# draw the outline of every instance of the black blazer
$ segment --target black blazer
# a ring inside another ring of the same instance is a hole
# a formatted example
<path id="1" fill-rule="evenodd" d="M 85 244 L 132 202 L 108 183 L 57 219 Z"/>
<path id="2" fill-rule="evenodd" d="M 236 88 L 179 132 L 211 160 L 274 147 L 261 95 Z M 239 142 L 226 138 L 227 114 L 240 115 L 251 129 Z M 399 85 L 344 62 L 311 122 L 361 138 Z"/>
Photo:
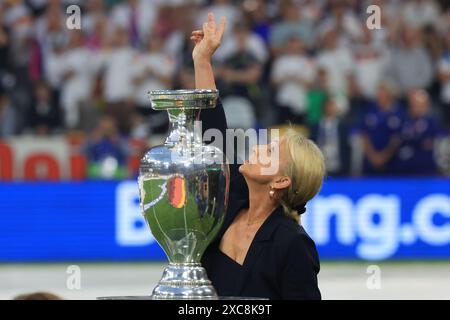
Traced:
<path id="1" fill-rule="evenodd" d="M 243 264 L 235 276 L 231 275 L 229 266 L 220 254 L 225 255 L 218 249 L 222 237 L 241 209 L 248 207 L 248 191 L 246 183 L 243 177 L 238 171 L 239 165 L 235 163 L 230 166 L 231 177 L 228 207 L 222 227 L 217 236 L 207 249 L 202 259 L 202 263 L 205 268 L 219 295 L 228 296 L 262 297 L 272 299 L 321 299 L 317 278 L 320 267 L 318 254 L 314 243 L 303 228 L 292 219 L 285 215 L 281 206 L 276 209 L 266 220 L 257 232 L 251 244 Z M 226 120 L 220 100 L 216 108 L 202 111 L 201 116 L 203 130 L 210 128 L 217 128 L 225 134 Z M 233 284 L 229 285 L 232 280 Z"/>

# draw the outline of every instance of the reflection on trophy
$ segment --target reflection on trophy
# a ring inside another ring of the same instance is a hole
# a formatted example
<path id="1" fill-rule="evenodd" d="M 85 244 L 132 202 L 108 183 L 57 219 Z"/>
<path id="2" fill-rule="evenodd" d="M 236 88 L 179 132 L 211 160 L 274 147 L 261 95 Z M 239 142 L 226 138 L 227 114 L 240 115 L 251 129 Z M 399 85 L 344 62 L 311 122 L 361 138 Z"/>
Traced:
<path id="1" fill-rule="evenodd" d="M 198 119 L 201 109 L 215 108 L 218 97 L 218 90 L 161 90 L 149 92 L 152 109 L 168 111 L 170 123 L 170 132 L 163 145 L 152 147 L 141 160 L 139 182 L 140 201 L 143 214 L 153 235 L 168 256 L 169 264 L 164 270 L 162 278 L 152 293 L 152 299 L 217 299 L 217 294 L 207 277 L 205 269 L 201 266 L 200 261 L 205 250 L 217 234 L 222 224 L 227 206 L 229 178 L 229 169 L 222 151 L 214 146 L 206 146 L 202 144 L 201 131 L 194 130 L 194 121 Z"/>

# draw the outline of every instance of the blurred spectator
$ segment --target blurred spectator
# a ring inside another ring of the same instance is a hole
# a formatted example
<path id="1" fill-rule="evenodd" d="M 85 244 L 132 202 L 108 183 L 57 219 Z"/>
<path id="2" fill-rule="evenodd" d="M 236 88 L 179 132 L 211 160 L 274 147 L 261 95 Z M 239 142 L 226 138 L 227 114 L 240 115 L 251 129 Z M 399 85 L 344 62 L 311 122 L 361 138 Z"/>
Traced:
<path id="1" fill-rule="evenodd" d="M 327 84 L 327 74 L 325 70 L 321 68 L 317 68 L 317 73 L 313 83 L 307 94 L 307 123 L 312 126 L 316 125 L 320 120 L 322 116 L 323 112 L 323 108 L 324 104 L 327 99 L 328 95 Z"/>
<path id="2" fill-rule="evenodd" d="M 147 51 L 138 56 L 132 67 L 133 67 L 132 73 L 135 86 L 135 100 L 139 108 L 145 109 L 149 109 L 149 99 L 147 94 L 149 90 L 157 90 L 168 89 L 172 87 L 172 80 L 175 69 L 175 65 L 171 58 L 164 54 L 162 50 L 163 40 L 157 36 L 151 36 L 147 42 Z"/>
<path id="3" fill-rule="evenodd" d="M 410 0 L 405 2 L 401 11 L 403 20 L 409 25 L 417 28 L 421 28 L 425 26 L 433 24 L 437 22 L 439 17 L 439 8 L 435 0 Z"/>
<path id="4" fill-rule="evenodd" d="M 311 138 L 314 140 L 322 151 L 324 156 L 328 174 L 332 176 L 343 176 L 349 174 L 350 158 L 350 148 L 348 140 L 348 130 L 347 126 L 342 119 L 338 116 L 336 100 L 331 99 L 327 99 L 324 106 L 324 116 L 317 125 L 312 128 Z"/>
<path id="5" fill-rule="evenodd" d="M 338 36 L 336 31 L 332 29 L 326 32 L 323 36 L 323 50 L 320 51 L 317 57 L 317 65 L 326 72 L 327 82 L 327 87 L 329 94 L 335 96 L 346 97 L 353 80 L 354 64 L 352 53 L 347 47 L 338 47 Z M 347 112 L 348 108 L 348 103 L 346 98 L 344 98 L 338 102 L 338 110 L 340 114 Z"/>
<path id="6" fill-rule="evenodd" d="M 262 64 L 266 63 L 269 57 L 269 53 L 263 40 L 260 36 L 251 31 L 250 27 L 245 23 L 238 23 L 235 29 L 238 33 L 247 33 L 244 35 L 240 35 L 246 37 L 244 44 L 246 50 L 250 53 Z M 226 38 L 221 46 L 221 50 L 217 53 L 217 57 L 214 58 L 219 61 L 223 61 L 233 55 L 238 51 L 239 47 L 238 40 L 239 42 L 239 37 L 235 35 Z"/>
<path id="7" fill-rule="evenodd" d="M 92 55 L 89 49 L 84 46 L 84 36 L 82 32 L 77 30 L 72 30 L 69 35 L 69 42 L 67 48 L 60 57 L 59 66 L 59 72 L 63 82 L 61 89 L 61 106 L 64 111 L 64 123 L 67 129 L 72 129 L 77 128 L 80 123 L 81 105 L 86 103 L 92 94 L 95 74 L 94 69 L 95 67 L 92 62 Z"/>
<path id="8" fill-rule="evenodd" d="M 86 47 L 93 51 L 97 51 L 106 46 L 106 38 L 108 26 L 108 21 L 106 16 L 98 14 L 92 14 L 89 24 L 93 24 L 89 28 L 93 29 L 88 33 L 86 33 L 86 39 L 85 43 Z"/>
<path id="9" fill-rule="evenodd" d="M 16 114 L 15 110 L 11 104 L 11 102 L 7 95 L 0 91 L 0 138 L 8 137 L 16 133 Z"/>
<path id="10" fill-rule="evenodd" d="M 31 126 L 34 130 L 37 135 L 47 135 L 51 133 L 53 129 L 57 128 L 60 124 L 60 114 L 58 109 L 56 105 L 52 102 L 51 97 L 51 93 L 48 87 L 45 83 L 41 81 L 35 85 L 34 94 L 30 116 L 31 117 L 30 122 Z"/>
<path id="11" fill-rule="evenodd" d="M 442 113 L 444 117 L 444 123 L 450 128 L 450 26 L 445 38 L 446 49 L 442 57 L 438 63 L 438 76 L 440 84 L 440 98 L 439 100 L 441 104 L 442 109 Z"/>
<path id="12" fill-rule="evenodd" d="M 126 141 L 122 139 L 119 133 L 117 125 L 114 118 L 109 116 L 103 116 L 99 121 L 98 125 L 86 143 L 85 148 L 89 166 L 88 171 L 88 176 L 91 178 L 103 178 L 107 179 L 116 178 L 118 179 L 126 177 L 126 171 L 125 167 L 126 163 L 127 147 Z"/>
<path id="13" fill-rule="evenodd" d="M 398 153 L 399 159 L 398 167 L 396 172 L 405 175 L 436 175 L 438 172 L 434 157 L 433 149 L 436 138 L 439 132 L 438 124 L 431 112 L 430 100 L 427 93 L 423 90 L 418 89 L 410 92 L 408 96 L 408 114 L 402 127 L 401 138 L 402 136 L 402 144 Z"/>
<path id="14" fill-rule="evenodd" d="M 30 56 L 33 46 L 32 36 L 33 26 L 29 10 L 24 1 L 6 1 L 0 5 L 3 5 L 2 21 L 3 27 L 7 29 L 8 51 L 9 57 L 7 60 L 9 64 L 9 68 L 12 73 L 13 77 L 7 76 L 8 87 L 15 88 L 9 94 L 9 98 L 14 106 L 16 111 L 17 118 L 16 120 L 19 130 L 26 125 L 26 116 L 21 115 L 28 115 L 31 99 L 32 85 L 30 77 Z"/>
<path id="15" fill-rule="evenodd" d="M 375 98 L 378 86 L 386 70 L 386 65 L 388 61 L 388 55 L 385 48 L 382 44 L 374 42 L 372 31 L 366 28 L 363 28 L 363 34 L 353 47 L 354 67 L 354 74 L 357 90 L 357 94 L 367 99 L 371 99 Z"/>
<path id="16" fill-rule="evenodd" d="M 305 19 L 302 19 L 299 6 L 293 0 L 285 0 L 281 2 L 281 20 L 273 25 L 270 34 L 270 44 L 271 48 L 275 54 L 278 54 L 291 37 L 296 36 L 302 39 L 308 48 L 313 45 L 315 38 L 313 24 Z"/>
<path id="17" fill-rule="evenodd" d="M 329 0 L 329 9 L 331 14 L 324 19 L 320 26 L 319 30 L 322 32 L 326 32 L 330 30 L 334 30 L 338 37 L 338 46 L 342 47 L 350 45 L 354 41 L 362 36 L 362 28 L 361 23 L 356 16 L 355 13 L 350 5 L 350 1 L 344 0 Z"/>
<path id="18" fill-rule="evenodd" d="M 259 81 L 261 80 L 262 68 L 261 64 L 252 52 L 247 49 L 247 42 L 250 37 L 251 32 L 246 24 L 237 24 L 234 32 L 236 39 L 236 43 L 237 47 L 235 53 L 232 54 L 224 61 L 223 66 L 217 69 L 217 74 L 220 82 L 219 87 L 223 96 L 231 95 L 235 95 L 247 98 L 252 102 L 254 106 L 258 105 L 259 100 L 262 94 L 260 90 Z"/>
<path id="19" fill-rule="evenodd" d="M 136 60 L 136 52 L 128 43 L 128 34 L 125 29 L 117 28 L 112 36 L 111 43 L 111 48 L 107 48 L 100 53 L 100 69 L 103 70 L 103 95 L 107 104 L 107 108 L 106 112 L 115 118 L 121 132 L 125 133 L 129 131 L 130 109 L 134 107 L 133 96 L 134 98 L 133 75 L 133 64 Z"/>
<path id="20" fill-rule="evenodd" d="M 114 25 L 120 29 L 127 33 L 130 45 L 137 47 L 144 43 L 150 34 L 153 25 L 156 20 L 158 12 L 158 1 L 134 0 L 127 0 L 114 7 L 111 13 L 111 17 Z"/>
<path id="21" fill-rule="evenodd" d="M 7 29 L 3 26 L 0 23 L 0 89 L 5 87 L 5 81 L 9 72 L 10 66 L 11 61 L 9 61 L 9 57 L 10 57 L 9 53 L 10 41 L 10 36 Z M 2 12 L 0 8 L 0 10 L 0 21 L 1 23 L 1 19 Z"/>
<path id="22" fill-rule="evenodd" d="M 282 123 L 289 120 L 299 124 L 304 123 L 308 105 L 307 96 L 307 92 L 313 81 L 316 74 L 316 68 L 314 62 L 306 55 L 303 41 L 299 38 L 293 35 L 288 42 L 286 51 L 275 60 L 272 69 L 272 82 L 276 90 L 276 102 L 279 108 L 279 122 Z"/>
<path id="23" fill-rule="evenodd" d="M 247 2 L 248 5 L 244 5 L 243 7 L 249 18 L 250 23 L 253 27 L 252 29 L 254 33 L 260 36 L 263 40 L 266 46 L 269 44 L 269 38 L 271 30 L 271 22 L 268 13 L 268 3 L 264 0 L 258 0 L 251 2 Z"/>
<path id="24" fill-rule="evenodd" d="M 86 2 L 85 9 L 82 15 L 82 27 L 85 32 L 89 34 L 93 34 L 98 26 L 98 21 L 106 19 L 106 15 L 105 0 L 91 0 Z"/>
<path id="25" fill-rule="evenodd" d="M 392 84 L 386 82 L 382 82 L 379 87 L 376 100 L 368 104 L 367 109 L 363 114 L 360 128 L 363 140 L 364 155 L 363 172 L 367 175 L 383 175 L 396 174 L 394 169 L 397 164 L 396 154 L 400 145 L 400 134 L 404 115 L 395 97 L 395 90 Z"/>
<path id="26" fill-rule="evenodd" d="M 133 67 L 133 79 L 135 86 L 135 99 L 139 112 L 143 115 L 149 115 L 150 118 L 145 125 L 146 131 L 151 130 L 153 126 L 156 131 L 167 122 L 167 116 L 165 112 L 159 112 L 151 109 L 149 99 L 147 94 L 149 90 L 157 90 L 168 89 L 172 87 L 172 83 L 175 70 L 175 64 L 173 60 L 162 52 L 163 40 L 156 35 L 149 38 L 147 46 L 147 52 L 139 56 Z M 143 130 L 139 130 L 141 138 L 145 138 L 142 135 Z M 132 132 L 132 136 L 137 134 Z M 134 127 L 132 131 L 137 130 Z M 135 116 L 134 120 L 138 119 Z"/>
<path id="27" fill-rule="evenodd" d="M 151 130 L 150 126 L 151 122 L 147 121 L 146 118 L 139 113 L 138 112 L 134 112 L 131 117 L 131 125 L 130 138 L 145 141 L 148 137 L 150 134 Z"/>
<path id="28" fill-rule="evenodd" d="M 391 59 L 388 66 L 388 75 L 399 87 L 401 95 L 406 95 L 409 90 L 416 88 L 428 88 L 431 82 L 433 74 L 432 66 L 430 58 L 423 46 L 420 31 L 411 27 L 404 27 L 401 33 L 399 45 L 395 46 L 391 53 Z"/>

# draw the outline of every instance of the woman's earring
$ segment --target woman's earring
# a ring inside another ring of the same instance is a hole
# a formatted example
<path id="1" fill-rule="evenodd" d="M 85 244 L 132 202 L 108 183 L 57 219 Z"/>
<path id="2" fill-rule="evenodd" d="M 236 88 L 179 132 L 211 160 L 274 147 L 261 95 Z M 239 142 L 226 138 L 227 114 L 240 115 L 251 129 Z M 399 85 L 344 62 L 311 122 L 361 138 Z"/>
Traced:
<path id="1" fill-rule="evenodd" d="M 271 198 L 273 198 L 275 193 L 274 189 L 273 189 L 271 185 L 270 189 L 271 188 L 269 192 L 270 199 Z"/>

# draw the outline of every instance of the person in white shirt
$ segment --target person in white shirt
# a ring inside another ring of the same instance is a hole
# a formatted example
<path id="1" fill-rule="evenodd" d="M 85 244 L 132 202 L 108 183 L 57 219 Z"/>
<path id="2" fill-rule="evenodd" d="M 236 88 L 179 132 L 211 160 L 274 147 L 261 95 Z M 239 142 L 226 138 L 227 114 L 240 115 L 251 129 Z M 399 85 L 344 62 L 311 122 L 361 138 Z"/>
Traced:
<path id="1" fill-rule="evenodd" d="M 323 48 L 317 57 L 317 65 L 327 73 L 327 90 L 330 95 L 336 97 L 340 97 L 338 105 L 338 109 L 340 114 L 346 113 L 348 109 L 348 102 L 345 97 L 347 96 L 350 90 L 353 79 L 354 67 L 354 60 L 351 51 L 346 47 L 338 47 L 338 37 L 335 29 L 330 29 L 323 36 Z"/>
<path id="2" fill-rule="evenodd" d="M 405 2 L 401 11 L 401 17 L 403 21 L 409 25 L 417 28 L 421 28 L 425 26 L 434 24 L 438 22 L 440 13 L 438 4 L 433 0 L 412 0 Z"/>
<path id="3" fill-rule="evenodd" d="M 122 133 L 127 133 L 129 129 L 130 111 L 134 106 L 134 95 L 135 93 L 133 81 L 133 65 L 136 61 L 136 52 L 129 44 L 127 31 L 121 28 L 116 28 L 113 33 L 110 46 L 98 53 L 95 60 L 96 68 L 103 74 L 103 97 L 107 104 L 107 108 L 106 112 L 115 118 Z"/>
<path id="4" fill-rule="evenodd" d="M 127 31 L 131 45 L 137 47 L 147 39 L 157 18 L 159 7 L 164 1 L 162 0 L 128 0 L 115 6 L 111 13 L 111 20 L 116 27 L 119 27 Z"/>
<path id="5" fill-rule="evenodd" d="M 352 9 L 350 5 L 345 1 L 339 0 L 330 1 L 330 15 L 325 18 L 323 22 L 321 22 L 319 26 L 319 30 L 324 31 L 332 29 L 336 31 L 338 36 L 338 46 L 348 46 L 355 40 L 362 36 L 363 28 L 360 21 L 355 13 Z"/>
<path id="6" fill-rule="evenodd" d="M 271 80 L 277 91 L 276 101 L 278 106 L 282 107 L 281 112 L 303 117 L 307 110 L 307 92 L 316 75 L 316 67 L 314 63 L 305 53 L 303 41 L 298 36 L 292 36 L 288 42 L 286 52 L 275 60 L 272 70 Z M 285 118 L 281 113 L 281 122 Z"/>
<path id="7" fill-rule="evenodd" d="M 384 74 L 389 60 L 387 48 L 380 43 L 374 42 L 372 31 L 366 28 L 363 28 L 364 34 L 362 38 L 356 42 L 356 43 L 353 47 L 353 58 L 355 63 L 354 68 L 354 77 L 358 93 L 358 95 L 366 99 L 374 99 L 376 95 L 379 84 Z"/>
<path id="8" fill-rule="evenodd" d="M 66 128 L 72 129 L 78 127 L 80 123 L 80 110 L 81 104 L 87 102 L 91 96 L 93 89 L 95 73 L 92 67 L 92 56 L 90 51 L 84 45 L 84 38 L 82 31 L 76 30 L 70 31 L 68 47 L 60 57 L 59 68 L 59 72 L 62 82 L 60 100 L 60 104 L 64 113 L 64 123 Z"/>
<path id="9" fill-rule="evenodd" d="M 149 101 L 147 93 L 150 90 L 157 90 L 168 89 L 172 87 L 172 80 L 175 70 L 175 62 L 163 52 L 162 49 L 164 43 L 162 39 L 156 36 L 149 37 L 149 41 L 146 52 L 138 56 L 133 66 L 132 75 L 133 73 L 133 82 L 135 86 L 135 99 L 138 106 L 142 108 L 149 108 Z"/>
<path id="10" fill-rule="evenodd" d="M 111 48 L 108 48 L 100 53 L 99 60 L 99 68 L 104 70 L 104 90 L 103 95 L 107 103 L 118 103 L 132 98 L 134 93 L 132 78 L 133 76 L 131 67 L 135 61 L 136 56 L 136 52 L 129 44 L 127 31 L 118 27 L 112 36 Z"/>

